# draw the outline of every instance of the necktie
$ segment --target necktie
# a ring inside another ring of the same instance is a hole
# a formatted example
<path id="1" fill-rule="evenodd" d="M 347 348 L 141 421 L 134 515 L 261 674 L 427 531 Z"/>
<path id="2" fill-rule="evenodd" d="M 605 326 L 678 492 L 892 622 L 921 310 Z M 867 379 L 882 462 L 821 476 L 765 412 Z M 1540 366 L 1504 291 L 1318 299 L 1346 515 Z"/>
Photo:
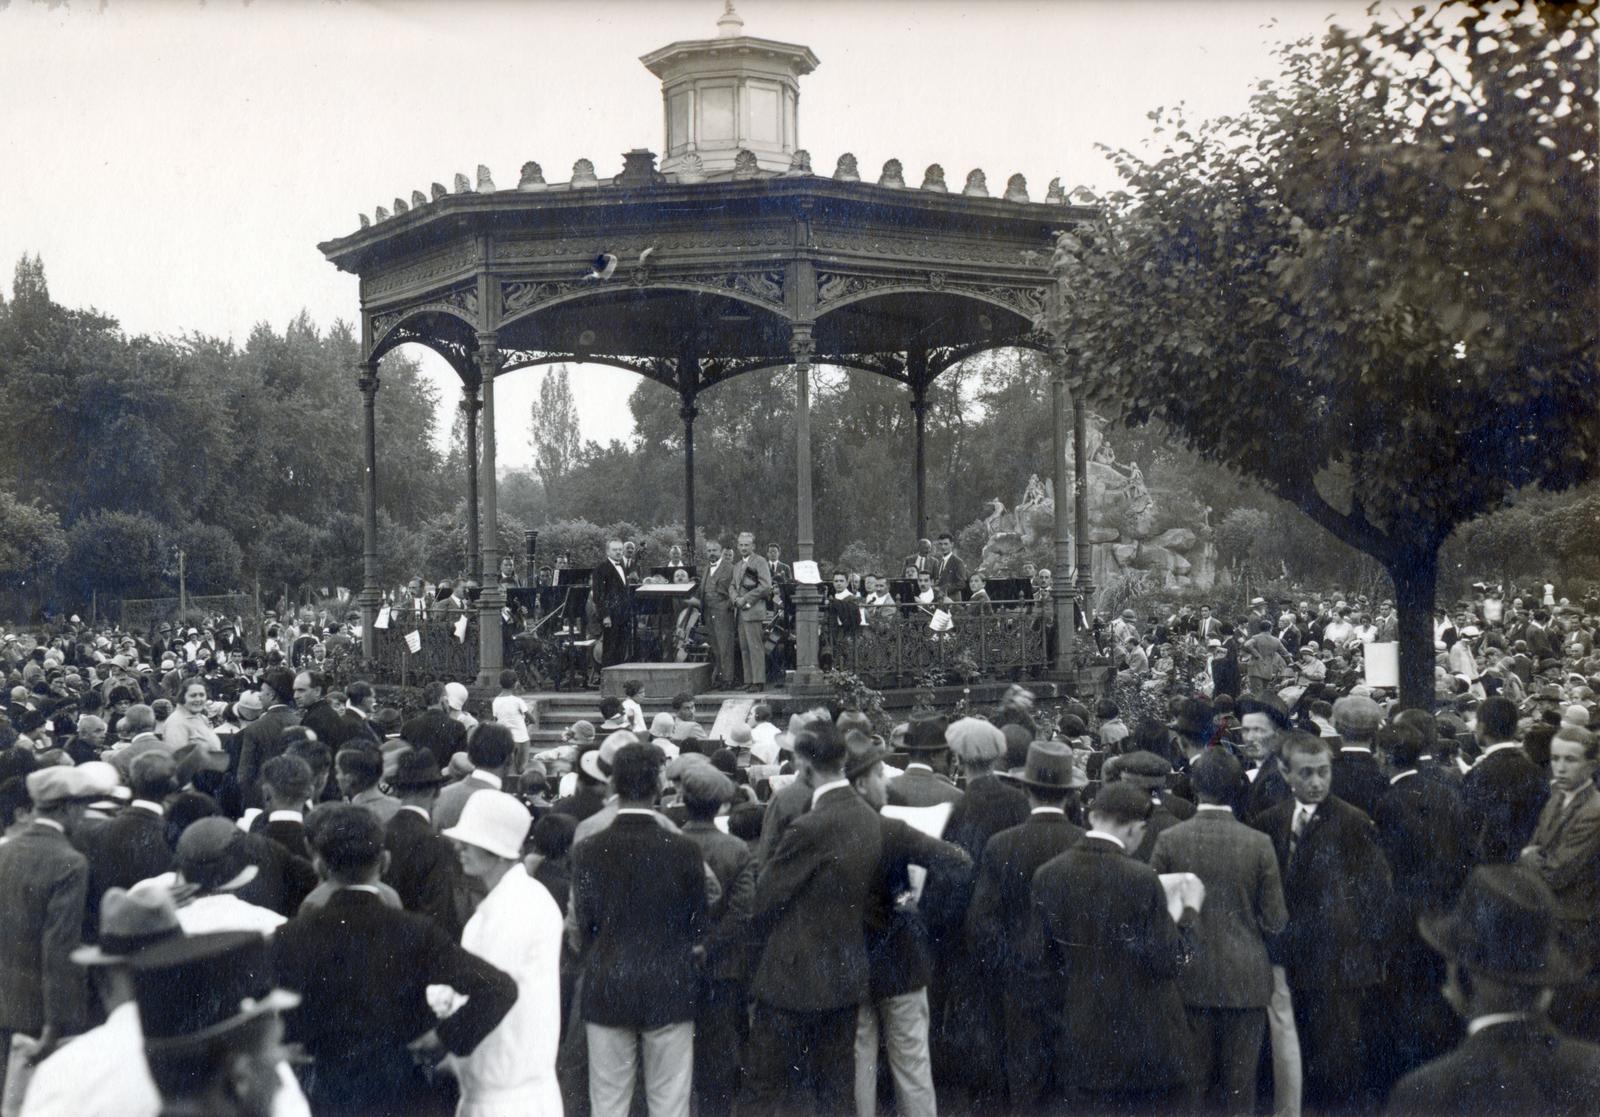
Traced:
<path id="1" fill-rule="evenodd" d="M 1290 858 L 1293 859 L 1309 819 L 1308 811 L 1302 806 L 1297 806 L 1292 820 L 1290 840 Z"/>

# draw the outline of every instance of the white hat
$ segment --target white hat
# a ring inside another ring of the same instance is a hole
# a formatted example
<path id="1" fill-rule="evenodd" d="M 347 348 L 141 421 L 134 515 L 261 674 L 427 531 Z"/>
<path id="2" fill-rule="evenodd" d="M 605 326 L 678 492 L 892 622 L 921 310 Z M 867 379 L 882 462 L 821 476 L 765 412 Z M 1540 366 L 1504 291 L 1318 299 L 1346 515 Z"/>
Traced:
<path id="1" fill-rule="evenodd" d="M 522 846 L 532 826 L 531 814 L 515 797 L 503 792 L 487 789 L 474 793 L 467 801 L 457 825 L 442 832 L 443 836 L 479 848 L 505 860 L 519 860 L 523 855 Z"/>
<path id="2" fill-rule="evenodd" d="M 468 691 L 465 686 L 457 682 L 447 683 L 444 689 L 444 695 L 451 708 L 458 711 L 463 709 L 468 697 Z"/>

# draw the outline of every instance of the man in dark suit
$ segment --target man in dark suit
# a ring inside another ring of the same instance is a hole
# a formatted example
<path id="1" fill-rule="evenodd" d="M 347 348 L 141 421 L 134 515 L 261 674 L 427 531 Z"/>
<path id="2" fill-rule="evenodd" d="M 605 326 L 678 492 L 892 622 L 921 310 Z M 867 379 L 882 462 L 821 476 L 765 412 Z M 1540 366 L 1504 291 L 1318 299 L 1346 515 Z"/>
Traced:
<path id="1" fill-rule="evenodd" d="M 300 713 L 300 723 L 315 733 L 318 740 L 328 744 L 330 748 L 336 750 L 343 740 L 343 726 L 340 716 L 326 696 L 327 680 L 319 671 L 300 671 L 294 678 L 293 700 Z"/>
<path id="2" fill-rule="evenodd" d="M 731 590 L 738 621 L 738 637 L 746 691 L 761 691 L 766 681 L 765 624 L 768 618 L 773 585 L 771 571 L 765 559 L 754 553 L 754 536 L 745 531 L 736 538 L 739 558 L 733 569 Z"/>
<path id="3" fill-rule="evenodd" d="M 436 681 L 428 684 L 423 694 L 427 709 L 404 723 L 400 736 L 413 747 L 426 749 L 432 754 L 438 767 L 443 770 L 456 752 L 465 751 L 467 734 L 464 725 L 452 718 L 445 694 L 444 684 Z"/>
<path id="4" fill-rule="evenodd" d="M 733 600 L 733 582 L 734 562 L 724 554 L 720 540 L 712 539 L 706 542 L 707 572 L 704 583 L 705 614 L 710 620 L 715 676 L 725 685 L 734 686 L 740 678 L 737 638 L 737 618 Z"/>
<path id="5" fill-rule="evenodd" d="M 918 540 L 916 553 L 906 556 L 902 565 L 902 569 L 913 568 L 918 575 L 925 573 L 934 574 L 936 567 L 937 561 L 933 554 L 933 544 L 931 540 L 924 538 Z"/>
<path id="6" fill-rule="evenodd" d="M 1446 997 L 1466 1024 L 1467 1039 L 1455 1050 L 1402 1078 L 1388 1100 L 1387 1112 L 1395 1117 L 1493 1115 L 1516 1117 L 1579 1117 L 1594 1113 L 1600 1092 L 1600 1047 L 1564 1037 L 1552 1027 L 1542 1011 L 1552 990 L 1575 980 L 1583 969 L 1558 940 L 1554 897 L 1536 874 L 1521 866 L 1489 865 L 1473 870 L 1452 913 L 1423 917 L 1420 933 L 1447 961 Z"/>
<path id="7" fill-rule="evenodd" d="M 809 762 L 815 785 L 810 810 L 791 822 L 759 876 L 752 914 L 752 936 L 763 945 L 750 988 L 754 1007 L 746 1061 L 746 1090 L 741 1112 L 764 1114 L 813 1112 L 834 1117 L 853 1112 L 854 1043 L 858 1006 L 869 998 L 870 970 L 863 930 L 868 899 L 879 884 L 883 839 L 880 815 L 852 789 L 842 772 L 847 750 L 831 721 L 820 719 L 806 723 L 796 734 L 795 751 Z"/>
<path id="8" fill-rule="evenodd" d="M 1371 698 L 1351 694 L 1340 698 L 1333 704 L 1332 721 L 1340 739 L 1339 753 L 1334 757 L 1332 794 L 1361 810 L 1371 818 L 1379 800 L 1390 786 L 1373 753 L 1374 739 L 1382 720 L 1382 710 Z"/>
<path id="9" fill-rule="evenodd" d="M 1168 759 L 1146 750 L 1139 750 L 1113 759 L 1105 766 L 1104 779 L 1108 782 L 1121 782 L 1137 788 L 1151 800 L 1152 810 L 1145 823 L 1139 845 L 1128 852 L 1138 860 L 1149 863 L 1157 838 L 1161 832 L 1193 817 L 1196 808 L 1187 799 L 1164 791 L 1172 774 L 1172 767 Z"/>
<path id="10" fill-rule="evenodd" d="M 689 1109 L 699 974 L 694 953 L 698 938 L 706 929 L 706 883 L 700 849 L 692 840 L 663 828 L 653 810 L 660 785 L 660 753 L 653 746 L 633 744 L 618 749 L 612 762 L 611 780 L 620 804 L 615 822 L 572 848 L 571 945 L 586 965 L 581 1004 L 589 1056 L 589 1090 L 594 1117 L 627 1117 L 635 1088 L 635 1049 L 643 1041 L 645 1086 L 653 1113 L 687 1116 Z"/>
<path id="11" fill-rule="evenodd" d="M 1040 994 L 1036 937 L 1030 937 L 1031 885 L 1036 870 L 1079 840 L 1085 831 L 1067 819 L 1063 806 L 1077 784 L 1071 747 L 1059 741 L 1035 741 L 1030 745 L 1022 775 L 1013 778 L 1024 787 L 1032 811 L 1025 822 L 991 837 L 982 852 L 972 899 L 965 918 L 968 947 L 984 980 L 1002 994 L 1004 1039 L 1001 1049 L 1010 1108 L 1019 1114 L 1035 1111 L 1050 1090 L 1056 1037 L 1051 1026 L 1051 1006 Z"/>
<path id="12" fill-rule="evenodd" d="M 774 585 L 789 583 L 793 581 L 792 566 L 779 560 L 779 547 L 775 544 L 769 544 L 765 550 L 765 555 Z"/>
<path id="13" fill-rule="evenodd" d="M 1515 860 L 1529 843 L 1549 793 L 1547 775 L 1527 757 L 1516 737 L 1518 713 L 1515 702 L 1497 695 L 1484 700 L 1478 709 L 1476 734 L 1482 753 L 1463 781 L 1462 795 L 1470 829 L 1477 839 L 1476 858 L 1481 863 L 1508 863 Z"/>
<path id="14" fill-rule="evenodd" d="M 139 881 L 162 874 L 172 868 L 173 852 L 166 839 L 165 798 L 177 790 L 174 759 L 164 752 L 154 751 L 138 756 L 131 766 L 130 789 L 133 798 L 128 807 L 100 828 L 93 841 L 85 844 L 91 868 L 85 926 L 86 936 L 97 935 L 100 902 L 107 890 L 113 887 L 128 889 Z"/>
<path id="15" fill-rule="evenodd" d="M 390 857 L 382 875 L 383 882 L 394 888 L 406 910 L 426 915 L 455 940 L 463 925 L 455 901 L 459 862 L 451 843 L 436 832 L 431 821 L 431 808 L 444 777 L 428 750 L 412 748 L 400 753 L 390 785 L 403 804 L 385 827 L 384 846 Z"/>
<path id="16" fill-rule="evenodd" d="M 329 805 L 316 831 L 318 860 L 337 889 L 326 905 L 279 927 L 272 944 L 278 984 L 301 995 L 301 1006 L 285 1015 L 285 1039 L 302 1044 L 316 1062 L 305 1092 L 315 1113 L 353 1117 L 358 1114 L 429 1112 L 430 1088 L 418 1067 L 418 1059 L 469 1054 L 501 1021 L 517 998 L 515 980 L 462 948 L 430 918 L 386 906 L 374 890 L 384 857 L 382 828 L 369 810 L 349 804 Z M 467 997 L 463 1006 L 439 1021 L 427 1003 L 426 986 L 446 985 Z"/>
<path id="17" fill-rule="evenodd" d="M 903 750 L 911 756 L 904 773 L 889 784 L 888 803 L 898 806 L 925 807 L 946 803 L 957 804 L 964 795 L 947 777 L 950 753 L 945 736 L 946 726 L 943 718 L 929 717 L 913 721 L 906 735 Z"/>
<path id="18" fill-rule="evenodd" d="M 601 626 L 601 666 L 611 666 L 627 661 L 633 611 L 633 599 L 628 580 L 623 543 L 619 540 L 610 540 L 607 545 L 607 558 L 595 567 L 591 577 L 590 601 Z"/>
<path id="19" fill-rule="evenodd" d="M 225 746 L 230 754 L 230 772 L 234 777 L 240 790 L 243 807 L 259 807 L 263 804 L 258 781 L 262 765 L 283 751 L 282 733 L 285 728 L 298 724 L 299 716 L 293 705 L 295 675 L 286 668 L 272 667 L 263 672 L 260 696 L 265 712 L 227 740 Z"/>
<path id="20" fill-rule="evenodd" d="M 953 600 L 964 600 L 968 591 L 968 574 L 963 560 L 955 553 L 953 536 L 947 531 L 938 537 L 938 554 L 935 560 L 934 584 L 943 595 Z"/>
<path id="21" fill-rule="evenodd" d="M 1385 981 L 1375 992 L 1374 1029 L 1382 1057 L 1378 1084 L 1385 1089 L 1404 1074 L 1448 1050 L 1459 1039 L 1459 1022 L 1441 994 L 1445 976 L 1443 960 L 1420 938 L 1415 926 L 1420 915 L 1449 909 L 1458 894 L 1471 863 L 1465 816 L 1458 797 L 1441 783 L 1425 778 L 1418 768 L 1425 741 L 1415 719 L 1399 720 L 1378 732 L 1378 755 L 1391 784 L 1372 813 L 1378 842 L 1392 870 L 1394 886 L 1394 939 L 1387 957 Z"/>
<path id="22" fill-rule="evenodd" d="M 1227 801 L 1236 791 L 1241 766 L 1225 750 L 1215 749 L 1202 753 L 1191 767 L 1191 784 L 1200 800 L 1193 818 L 1163 831 L 1156 843 L 1150 866 L 1159 874 L 1187 872 L 1197 875 L 1205 887 L 1205 900 L 1193 928 L 1194 957 L 1178 980 L 1198 1050 L 1193 1085 L 1197 1104 L 1214 1088 L 1223 1113 L 1248 1113 L 1254 1104 L 1257 1064 L 1274 980 L 1265 939 L 1282 931 L 1288 919 L 1278 867 L 1270 839 L 1235 819 Z"/>
<path id="23" fill-rule="evenodd" d="M 310 766 L 299 757 L 284 755 L 272 758 L 263 768 L 260 781 L 266 803 L 265 809 L 252 820 L 249 833 L 262 835 L 276 842 L 292 855 L 307 860 L 311 860 L 311 850 L 304 821 L 304 812 L 312 790 L 312 775 Z"/>
<path id="24" fill-rule="evenodd" d="M 1388 936 L 1391 877 L 1366 815 L 1331 794 L 1332 762 L 1328 741 L 1296 730 L 1284 738 L 1282 754 L 1293 799 L 1266 812 L 1253 823 L 1274 841 L 1290 919 L 1284 931 L 1269 946 L 1273 963 L 1285 966 L 1303 1062 L 1306 1100 L 1310 1106 L 1332 1109 L 1358 1108 L 1367 1102 L 1363 1072 L 1368 1056 L 1362 1026 L 1363 1003 L 1368 990 L 1382 978 L 1381 944 Z"/>
<path id="25" fill-rule="evenodd" d="M 1178 925 L 1171 919 L 1164 890 L 1154 870 L 1128 856 L 1138 844 L 1151 807 L 1149 797 L 1130 785 L 1114 784 L 1101 788 L 1089 810 L 1090 830 L 1074 845 L 1039 868 L 1033 879 L 1032 902 L 1041 933 L 1042 966 L 1062 1020 L 1061 1044 L 1055 1056 L 1074 1112 L 1165 1112 L 1187 1086 L 1191 1073 L 1190 1043 L 1177 979 L 1183 954 Z"/>
<path id="26" fill-rule="evenodd" d="M 1291 728 L 1289 715 L 1277 695 L 1247 696 L 1239 701 L 1243 750 L 1248 760 L 1259 765 L 1249 777 L 1251 781 L 1242 821 L 1249 823 L 1271 808 L 1292 798 L 1281 757 L 1281 741 Z"/>
<path id="27" fill-rule="evenodd" d="M 870 968 L 868 1000 L 860 1006 L 856 1030 L 855 1085 L 857 1114 L 875 1111 L 879 1038 L 882 1033 L 896 1090 L 897 1112 L 909 1115 L 937 1112 L 930 1047 L 929 956 L 918 919 L 900 908 L 900 898 L 911 890 L 909 868 L 916 865 L 929 873 L 928 883 L 969 875 L 972 860 L 956 845 L 927 836 L 901 820 L 882 817 L 882 854 L 879 865 L 879 884 L 871 891 L 866 912 L 865 932 Z M 852 730 L 846 734 L 847 756 L 845 772 L 858 796 L 879 812 L 887 802 L 887 782 L 882 761 L 887 752 L 863 732 Z M 985 1036 L 985 1040 L 998 1044 L 1002 1036 Z"/>
<path id="28" fill-rule="evenodd" d="M 1438 721 L 1431 713 L 1417 708 L 1398 711 L 1392 718 L 1392 724 L 1397 727 L 1409 726 L 1420 735 L 1422 751 L 1417 758 L 1415 766 L 1419 775 L 1424 779 L 1444 787 L 1459 800 L 1463 784 L 1462 774 L 1452 758 L 1440 759 L 1438 752 L 1440 733 Z"/>
<path id="29" fill-rule="evenodd" d="M 25 786 L 34 808 L 33 821 L 0 846 L 0 946 L 0 1040 L 9 1054 L 14 1034 L 37 1040 L 36 1058 L 43 1059 L 63 1039 L 81 1030 L 87 1022 L 87 987 L 83 971 L 69 957 L 80 944 L 89 876 L 88 862 L 69 840 L 83 819 L 85 805 L 114 787 L 82 768 L 53 766 L 28 773 Z M 4 1088 L 5 1069 L 0 1068 L 0 1091 Z"/>

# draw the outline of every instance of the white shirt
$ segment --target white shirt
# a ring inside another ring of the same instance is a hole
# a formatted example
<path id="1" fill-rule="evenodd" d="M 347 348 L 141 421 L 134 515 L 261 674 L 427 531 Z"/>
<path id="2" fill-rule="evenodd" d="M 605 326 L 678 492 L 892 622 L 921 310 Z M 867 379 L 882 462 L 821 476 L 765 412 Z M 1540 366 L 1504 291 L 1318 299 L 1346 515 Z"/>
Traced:
<path id="1" fill-rule="evenodd" d="M 513 865 L 478 907 L 462 933 L 462 947 L 514 978 L 518 992 L 512 1009 L 468 1057 L 452 1057 L 462 1090 L 457 1117 L 561 1117 L 562 1105 L 555 1067 L 560 1025 L 559 961 L 562 947 L 563 919 L 547 889 L 518 864 Z"/>
<path id="2" fill-rule="evenodd" d="M 267 908 L 246 902 L 233 893 L 218 893 L 197 898 L 178 908 L 177 915 L 180 924 L 187 935 L 229 931 L 252 931 L 269 937 L 286 921 L 283 916 Z"/>
<path id="3" fill-rule="evenodd" d="M 1202 811 L 1218 812 L 1232 814 L 1231 808 L 1224 804 L 1217 804 L 1201 803 L 1196 806 L 1197 812 Z"/>
<path id="4" fill-rule="evenodd" d="M 1490 1026 L 1530 1019 L 1530 1014 L 1521 1012 L 1508 1012 L 1502 1013 L 1485 1014 L 1474 1018 L 1468 1022 L 1466 1030 L 1469 1037 Z"/>
<path id="5" fill-rule="evenodd" d="M 1474 763 L 1482 762 L 1482 760 L 1495 752 L 1511 748 L 1521 748 L 1520 742 L 1514 741 L 1506 741 L 1487 746 Z"/>
<path id="6" fill-rule="evenodd" d="M 1126 852 L 1126 844 L 1122 839 L 1113 834 L 1095 829 L 1091 829 L 1083 836 L 1086 838 L 1099 838 L 1113 843 L 1120 849 Z"/>
<path id="7" fill-rule="evenodd" d="M 1411 776 L 1416 776 L 1418 773 L 1416 769 L 1410 769 L 1396 774 L 1390 780 L 1391 787 L 1399 783 L 1401 780 Z"/>
<path id="8" fill-rule="evenodd" d="M 502 694 L 493 699 L 492 710 L 496 722 L 508 729 L 511 733 L 514 743 L 525 744 L 530 740 L 526 719 L 529 709 L 526 703 L 521 697 L 514 694 Z"/>
<path id="9" fill-rule="evenodd" d="M 820 785 L 814 790 L 811 803 L 814 809 L 818 801 L 823 795 L 838 788 L 850 786 L 849 781 L 841 778 Z"/>
<path id="10" fill-rule="evenodd" d="M 1031 815 L 1048 814 L 1052 814 L 1065 815 L 1064 808 L 1054 806 L 1037 806 L 1032 808 Z"/>
<path id="11" fill-rule="evenodd" d="M 750 727 L 752 740 L 750 751 L 761 763 L 769 765 L 776 763 L 780 751 L 777 741 L 780 731 L 774 723 L 766 721 L 756 723 Z"/>
<path id="12" fill-rule="evenodd" d="M 1302 819 L 1301 828 L 1308 826 L 1312 820 L 1319 804 L 1309 804 L 1296 801 L 1295 810 L 1291 817 L 1291 834 L 1294 830 L 1296 819 Z"/>
<path id="13" fill-rule="evenodd" d="M 36 1068 L 22 1101 L 21 1117 L 54 1117 L 63 1113 L 79 1117 L 158 1117 L 162 1103 L 145 1061 L 143 1036 L 136 1003 L 131 1001 L 112 1009 L 102 1025 L 66 1042 Z M 309 1107 L 294 1076 L 282 1060 L 276 1065 L 280 1082 L 272 1107 L 273 1117 L 309 1117 Z"/>

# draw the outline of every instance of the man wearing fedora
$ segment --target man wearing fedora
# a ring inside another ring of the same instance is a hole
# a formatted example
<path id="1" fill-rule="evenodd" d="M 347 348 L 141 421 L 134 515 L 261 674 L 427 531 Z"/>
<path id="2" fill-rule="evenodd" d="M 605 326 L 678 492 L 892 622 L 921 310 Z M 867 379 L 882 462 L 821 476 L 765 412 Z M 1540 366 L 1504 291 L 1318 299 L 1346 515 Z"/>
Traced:
<path id="1" fill-rule="evenodd" d="M 1580 978 L 1584 968 L 1560 942 L 1555 897 L 1535 872 L 1523 866 L 1487 865 L 1473 869 L 1452 912 L 1421 917 L 1418 926 L 1425 940 L 1447 960 L 1445 996 L 1466 1024 L 1467 1037 L 1456 1050 L 1403 1077 L 1388 1099 L 1387 1112 L 1396 1116 L 1489 1114 L 1534 1117 L 1577 1117 L 1594 1113 L 1600 1092 L 1600 1046 L 1564 1037 L 1551 1026 L 1545 1015 L 1553 991 Z"/>
<path id="2" fill-rule="evenodd" d="M 141 951 L 183 936 L 170 889 L 154 881 L 143 881 L 129 889 L 111 888 L 103 901 L 99 943 L 74 950 L 72 960 L 87 970 L 106 1015 L 105 1022 L 60 1048 L 37 1067 L 22 1107 L 22 1117 L 46 1117 L 69 1113 L 76 1117 L 158 1117 L 163 1100 L 146 1066 L 143 1035 L 135 994 L 131 966 Z M 276 1117 L 304 1117 L 310 1110 L 288 1064 L 278 1060 L 279 1088 L 270 1111 Z"/>
<path id="3" fill-rule="evenodd" d="M 381 877 L 400 897 L 404 910 L 427 916 L 454 939 L 462 926 L 456 898 L 460 864 L 453 847 L 433 826 L 431 812 L 440 786 L 446 781 L 429 750 L 410 747 L 399 754 L 389 785 L 398 797 L 401 805 L 384 828 L 384 848 L 389 857 Z"/>
<path id="4" fill-rule="evenodd" d="M 1078 842 L 1042 866 L 1033 877 L 1032 902 L 1039 923 L 1043 980 L 1062 1023 L 1055 1057 L 1072 1112 L 1164 1113 L 1181 1098 L 1190 1078 L 1190 1042 L 1177 980 L 1184 956 L 1178 927 L 1169 914 L 1166 894 L 1154 870 L 1128 855 L 1139 843 L 1152 806 L 1148 796 L 1128 784 L 1103 786 L 1089 808 L 1090 830 Z"/>
<path id="5" fill-rule="evenodd" d="M 928 807 L 946 803 L 954 804 L 960 802 L 963 793 L 948 777 L 950 753 L 946 737 L 946 724 L 943 718 L 932 717 L 913 720 L 902 748 L 911 756 L 904 774 L 889 785 L 889 803 L 897 806 Z"/>
<path id="6" fill-rule="evenodd" d="M 1270 839 L 1236 820 L 1226 800 L 1236 789 L 1241 770 L 1237 761 L 1223 749 L 1202 752 L 1191 767 L 1191 784 L 1200 800 L 1194 817 L 1163 832 L 1156 841 L 1150 864 L 1157 873 L 1194 873 L 1205 887 L 1205 900 L 1191 929 L 1195 942 L 1193 957 L 1178 979 L 1185 1009 L 1196 1043 L 1195 1101 L 1204 1102 L 1206 1093 L 1215 1088 L 1223 1113 L 1250 1114 L 1254 1104 L 1257 1066 L 1273 979 L 1265 938 L 1282 931 L 1288 919 L 1278 866 Z"/>
<path id="7" fill-rule="evenodd" d="M 133 958 L 133 984 L 143 1036 L 145 1061 L 161 1096 L 161 1117 L 270 1117 L 283 1090 L 280 1045 L 282 1026 L 278 1013 L 299 1003 L 297 996 L 273 986 L 267 947 L 261 936 L 243 932 L 177 938 L 145 948 Z"/>
<path id="8" fill-rule="evenodd" d="M 71 961 L 71 954 L 81 943 L 89 874 L 87 858 L 71 845 L 87 804 L 109 794 L 118 783 L 109 764 L 95 763 L 73 767 L 53 766 L 28 773 L 24 785 L 34 808 L 31 823 L 0 845 L 0 957 L 0 1055 L 7 1056 L 0 1078 L 7 1110 L 13 1112 L 26 1087 L 29 1069 L 87 1023 L 87 990 L 82 971 Z"/>
<path id="9" fill-rule="evenodd" d="M 1089 780 L 1075 764 L 1072 748 L 1062 741 L 1040 740 L 1029 744 L 1024 768 L 1007 776 L 1025 791 L 1031 810 L 1027 820 L 992 837 L 984 847 L 965 923 L 969 949 L 987 983 L 1002 993 L 1004 1041 L 1001 1048 L 1010 1112 L 1030 1114 L 1057 1091 L 1052 1089 L 1054 1034 L 1048 1001 L 1040 996 L 1036 928 L 1032 926 L 1031 882 L 1035 871 L 1081 839 L 1085 831 L 1066 818 L 1065 805 Z"/>
<path id="10" fill-rule="evenodd" d="M 374 1113 L 430 1113 L 438 1100 L 417 1063 L 450 1054 L 469 1055 L 510 1011 L 518 996 L 515 979 L 463 948 L 427 916 L 386 906 L 375 887 L 386 859 L 382 828 L 370 811 L 345 803 L 322 807 L 315 833 L 319 868 L 338 888 L 325 906 L 302 915 L 281 927 L 273 940 L 273 966 L 280 985 L 301 995 L 301 1005 L 285 1017 L 287 1039 L 302 1044 L 315 1063 L 305 1091 L 319 1117 L 352 1117 Z M 430 985 L 445 985 L 467 998 L 451 1015 L 437 1020 L 425 992 Z"/>
<path id="11" fill-rule="evenodd" d="M 531 814 L 516 798 L 496 789 L 476 793 L 467 803 L 457 825 L 442 834 L 456 844 L 464 873 L 478 880 L 485 895 L 463 931 L 461 943 L 466 950 L 509 974 L 517 984 L 517 1001 L 501 1021 L 469 1055 L 453 1060 L 461 1091 L 459 1117 L 513 1113 L 530 1117 L 560 1117 L 562 1106 L 555 1065 L 560 1029 L 559 965 L 563 930 L 562 914 L 548 892 L 528 874 L 522 862 L 523 846 L 532 824 Z"/>

